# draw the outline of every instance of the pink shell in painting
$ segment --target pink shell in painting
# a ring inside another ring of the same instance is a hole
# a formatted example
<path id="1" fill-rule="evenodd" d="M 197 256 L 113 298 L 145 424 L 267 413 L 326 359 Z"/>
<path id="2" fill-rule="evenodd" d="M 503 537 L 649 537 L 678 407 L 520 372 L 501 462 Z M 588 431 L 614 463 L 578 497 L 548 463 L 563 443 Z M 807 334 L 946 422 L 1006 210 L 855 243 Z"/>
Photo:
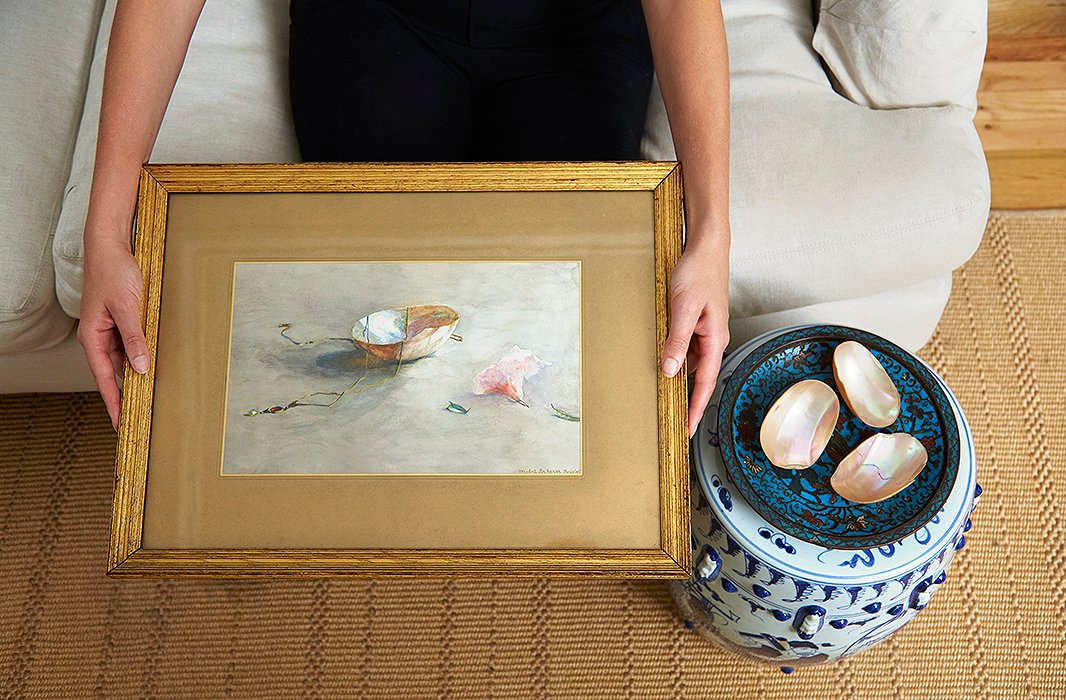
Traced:
<path id="1" fill-rule="evenodd" d="M 552 365 L 551 363 L 538 358 L 530 351 L 514 345 L 501 359 L 478 373 L 475 377 L 474 394 L 500 394 L 516 401 L 522 401 L 523 397 L 525 378 L 533 375 L 543 367 Z"/>

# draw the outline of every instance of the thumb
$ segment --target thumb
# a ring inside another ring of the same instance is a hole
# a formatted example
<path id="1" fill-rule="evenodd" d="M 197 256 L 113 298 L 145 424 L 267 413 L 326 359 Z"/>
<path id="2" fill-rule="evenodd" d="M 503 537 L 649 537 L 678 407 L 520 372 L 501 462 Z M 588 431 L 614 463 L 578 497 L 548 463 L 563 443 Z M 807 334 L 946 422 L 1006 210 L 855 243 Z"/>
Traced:
<path id="1" fill-rule="evenodd" d="M 141 327 L 140 310 L 138 305 L 132 302 L 117 304 L 115 309 L 109 309 L 112 315 L 123 343 L 126 354 L 134 370 L 141 374 L 146 373 L 150 364 L 148 347 L 144 333 Z"/>
<path id="2" fill-rule="evenodd" d="M 686 357 L 693 332 L 702 310 L 697 308 L 686 300 L 683 294 L 671 299 L 670 314 L 670 325 L 668 335 L 664 343 L 662 369 L 667 376 L 673 376 L 678 370 Z"/>

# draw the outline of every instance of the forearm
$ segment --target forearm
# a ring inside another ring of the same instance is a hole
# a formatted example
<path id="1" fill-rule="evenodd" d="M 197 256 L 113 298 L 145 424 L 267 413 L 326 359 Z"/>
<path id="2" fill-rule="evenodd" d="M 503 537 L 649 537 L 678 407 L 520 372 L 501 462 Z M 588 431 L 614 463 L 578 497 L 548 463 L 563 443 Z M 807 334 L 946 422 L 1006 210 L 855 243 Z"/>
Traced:
<path id="1" fill-rule="evenodd" d="M 677 157 L 682 163 L 686 232 L 686 250 L 709 248 L 720 251 L 729 245 L 729 77 L 727 45 L 720 0 L 642 0 L 656 72 L 672 133 Z"/>
<path id="2" fill-rule="evenodd" d="M 85 231 L 85 244 L 88 251 L 94 244 L 118 242 L 130 248 L 129 236 L 141 166 L 148 161 L 164 114 L 183 62 L 194 27 L 205 0 L 190 0 L 159 2 L 148 0 L 118 0 L 110 36 L 104 75 L 96 158 Z"/>

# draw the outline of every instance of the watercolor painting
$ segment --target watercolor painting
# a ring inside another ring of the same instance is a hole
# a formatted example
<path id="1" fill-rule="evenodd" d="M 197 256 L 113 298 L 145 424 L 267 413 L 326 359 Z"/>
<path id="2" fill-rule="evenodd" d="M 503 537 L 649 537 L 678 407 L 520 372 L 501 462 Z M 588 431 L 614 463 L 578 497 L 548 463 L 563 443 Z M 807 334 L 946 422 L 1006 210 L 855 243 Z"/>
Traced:
<path id="1" fill-rule="evenodd" d="M 389 474 L 490 475 L 581 475 L 581 267 L 579 261 L 478 262 L 470 261 L 376 262 L 235 262 L 221 475 Z"/>

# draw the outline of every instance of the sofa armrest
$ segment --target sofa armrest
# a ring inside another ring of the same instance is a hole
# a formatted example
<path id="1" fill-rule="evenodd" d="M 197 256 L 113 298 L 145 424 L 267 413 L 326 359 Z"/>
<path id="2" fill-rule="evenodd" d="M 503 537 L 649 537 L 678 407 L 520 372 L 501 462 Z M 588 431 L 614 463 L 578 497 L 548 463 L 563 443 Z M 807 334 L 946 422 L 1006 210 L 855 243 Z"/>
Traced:
<path id="1" fill-rule="evenodd" d="M 45 349 L 65 341 L 75 324 L 57 302 L 52 252 L 53 234 L 70 169 L 75 134 L 85 95 L 90 57 L 100 17 L 102 0 L 72 0 L 41 2 L 34 0 L 7 0 L 0 4 L 0 145 L 0 275 L 0 356 Z"/>
<path id="2" fill-rule="evenodd" d="M 987 43 L 987 0 L 816 0 L 818 15 L 812 46 L 822 58 L 835 90 L 859 105 L 879 109 L 956 105 L 968 110 L 972 118 L 978 108 L 976 95 Z"/>

